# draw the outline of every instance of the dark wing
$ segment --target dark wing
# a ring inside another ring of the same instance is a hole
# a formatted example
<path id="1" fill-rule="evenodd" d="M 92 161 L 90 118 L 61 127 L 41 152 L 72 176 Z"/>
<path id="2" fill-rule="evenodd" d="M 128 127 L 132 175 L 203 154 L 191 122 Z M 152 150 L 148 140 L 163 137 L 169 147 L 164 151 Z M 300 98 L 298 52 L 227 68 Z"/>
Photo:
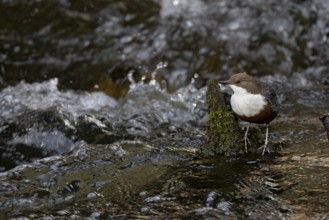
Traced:
<path id="1" fill-rule="evenodd" d="M 267 100 L 270 104 L 273 112 L 277 113 L 279 110 L 279 106 L 280 108 L 279 103 L 277 97 L 276 92 L 274 88 L 267 85 L 265 85 L 262 94 L 266 96 L 264 97 L 267 97 Z"/>

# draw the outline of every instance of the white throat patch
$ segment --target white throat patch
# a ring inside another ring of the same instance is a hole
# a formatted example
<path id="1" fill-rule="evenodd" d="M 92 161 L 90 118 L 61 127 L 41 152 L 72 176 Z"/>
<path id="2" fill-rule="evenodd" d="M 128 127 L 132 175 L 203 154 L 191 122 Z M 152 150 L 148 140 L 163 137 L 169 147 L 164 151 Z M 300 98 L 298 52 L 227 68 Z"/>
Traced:
<path id="1" fill-rule="evenodd" d="M 263 96 L 259 94 L 254 94 L 248 93 L 246 89 L 233 85 L 229 85 L 235 93 L 232 95 L 230 100 L 232 109 L 236 114 L 248 117 L 251 117 L 256 115 L 264 108 L 266 104 L 265 100 Z"/>

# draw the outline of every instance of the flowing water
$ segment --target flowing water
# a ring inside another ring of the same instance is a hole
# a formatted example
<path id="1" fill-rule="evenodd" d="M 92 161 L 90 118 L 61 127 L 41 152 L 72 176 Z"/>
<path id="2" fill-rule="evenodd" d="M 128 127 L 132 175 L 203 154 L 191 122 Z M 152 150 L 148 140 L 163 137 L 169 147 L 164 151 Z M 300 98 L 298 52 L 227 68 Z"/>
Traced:
<path id="1" fill-rule="evenodd" d="M 329 111 L 329 25 L 329 4 L 326 0 L 310 1 L 262 1 L 164 0 L 80 1 L 58 0 L 49 1 L 29 0 L 1 0 L 0 6 L 0 219 L 160 219 L 164 218 L 201 219 L 329 219 L 329 143 L 319 116 Z M 207 118 L 206 83 L 209 78 L 225 79 L 236 71 L 246 71 L 276 88 L 281 105 L 280 115 L 270 125 L 270 143 L 280 145 L 281 149 L 264 157 L 259 154 L 236 155 L 231 157 L 218 156 L 204 157 L 198 153 L 204 142 Z"/>

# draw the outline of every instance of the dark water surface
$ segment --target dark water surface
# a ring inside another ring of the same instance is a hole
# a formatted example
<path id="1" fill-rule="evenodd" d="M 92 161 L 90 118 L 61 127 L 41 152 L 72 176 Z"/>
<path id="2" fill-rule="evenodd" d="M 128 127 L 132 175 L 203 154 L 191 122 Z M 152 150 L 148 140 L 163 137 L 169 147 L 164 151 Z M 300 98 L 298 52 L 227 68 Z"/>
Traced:
<path id="1" fill-rule="evenodd" d="M 163 0 L 81 1 L 59 0 L 0 0 L 0 219 L 124 219 L 175 218 L 200 219 L 329 219 L 329 144 L 319 117 L 329 111 L 329 2 L 325 0 L 309 1 L 267 1 Z M 281 152 L 263 157 L 259 154 L 239 155 L 232 157 L 201 157 L 198 152 L 204 141 L 207 113 L 205 101 L 206 83 L 209 78 L 225 79 L 237 71 L 245 71 L 274 86 L 277 90 L 281 104 L 281 113 L 270 127 L 270 142 L 282 146 Z"/>

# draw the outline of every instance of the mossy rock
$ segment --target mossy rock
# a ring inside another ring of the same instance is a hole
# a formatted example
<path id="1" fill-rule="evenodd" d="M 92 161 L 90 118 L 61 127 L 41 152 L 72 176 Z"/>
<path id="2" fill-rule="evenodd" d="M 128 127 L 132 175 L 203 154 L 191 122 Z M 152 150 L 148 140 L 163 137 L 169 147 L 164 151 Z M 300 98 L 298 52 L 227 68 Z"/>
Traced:
<path id="1" fill-rule="evenodd" d="M 242 150 L 241 137 L 243 137 L 243 133 L 232 113 L 232 112 L 225 110 L 219 110 L 214 112 L 210 112 L 208 116 L 208 128 L 206 138 L 206 146 L 203 152 L 208 155 L 217 154 L 222 154 L 229 155 L 234 154 Z"/>
<path id="2" fill-rule="evenodd" d="M 225 96 L 220 90 L 218 84 L 216 80 L 210 80 L 208 84 L 207 96 L 208 114 L 208 119 L 207 132 L 206 137 L 205 144 L 201 150 L 203 154 L 209 155 L 220 154 L 230 155 L 235 154 L 243 150 L 244 146 L 242 141 L 243 137 L 243 132 L 230 107 L 226 101 Z"/>

